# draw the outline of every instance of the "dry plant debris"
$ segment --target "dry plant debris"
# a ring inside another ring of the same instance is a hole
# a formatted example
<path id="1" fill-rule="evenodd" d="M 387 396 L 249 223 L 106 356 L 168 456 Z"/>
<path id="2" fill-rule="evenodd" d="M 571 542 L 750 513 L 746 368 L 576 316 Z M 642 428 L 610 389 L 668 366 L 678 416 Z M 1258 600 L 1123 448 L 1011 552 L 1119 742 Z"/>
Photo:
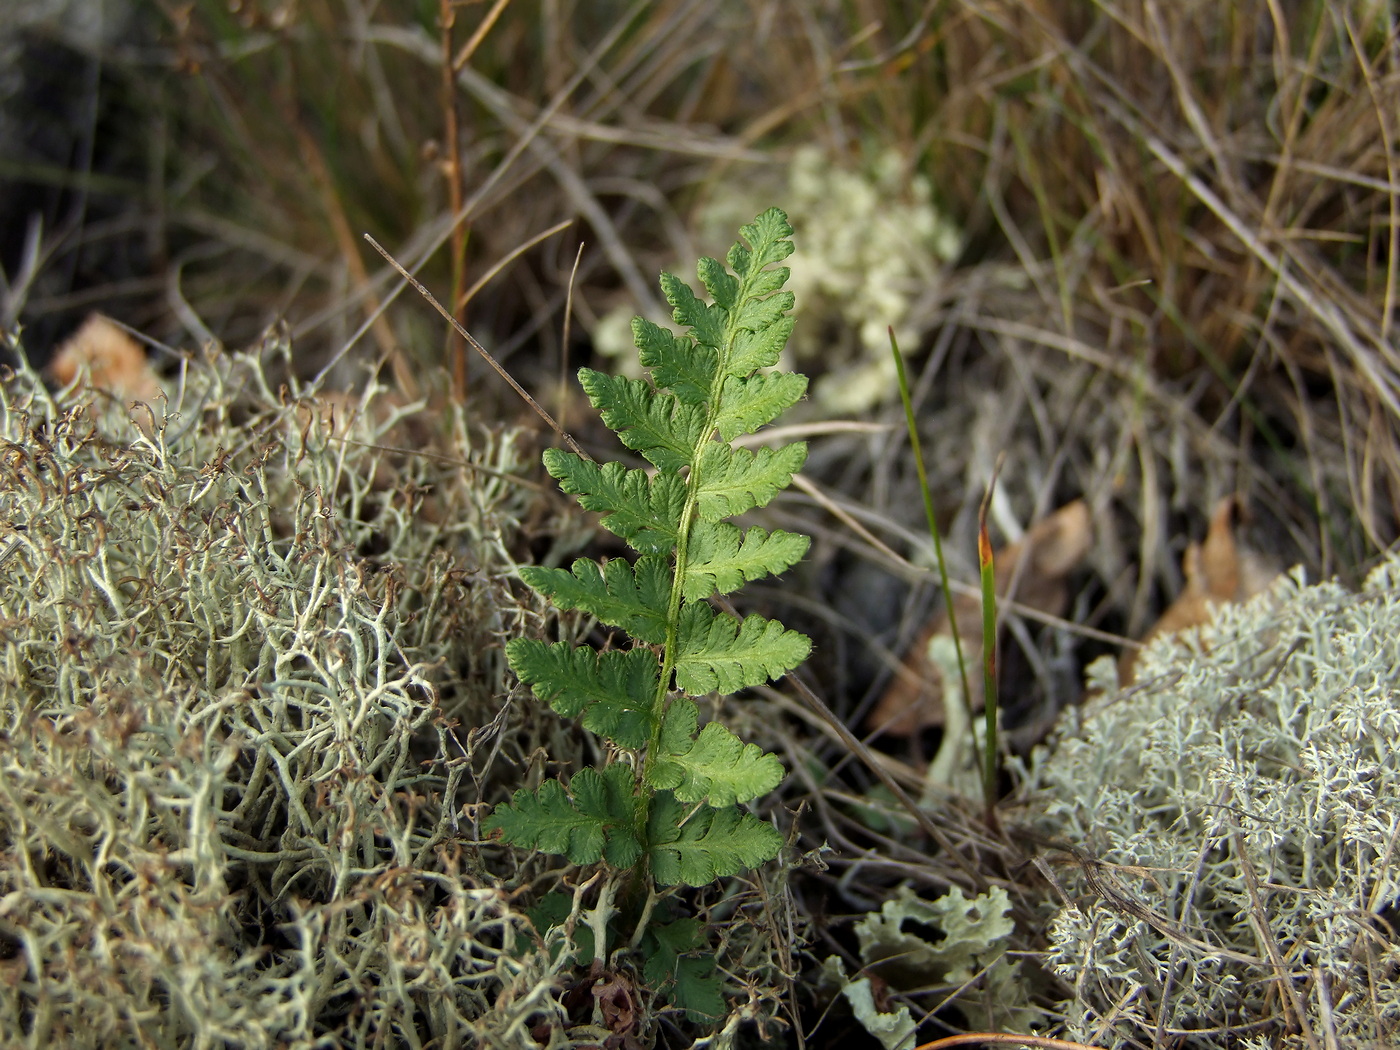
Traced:
<path id="1" fill-rule="evenodd" d="M 109 317 L 94 312 L 76 332 L 59 347 L 50 361 L 47 370 L 57 383 L 65 387 L 82 382 L 122 400 L 133 400 L 154 403 L 161 394 L 161 386 L 140 344 Z"/>
<path id="2" fill-rule="evenodd" d="M 1243 544 L 1236 536 L 1237 524 L 1243 508 L 1236 497 L 1228 497 L 1218 502 L 1212 514 L 1204 541 L 1190 543 L 1183 557 L 1184 588 L 1143 638 L 1144 644 L 1163 634 L 1177 634 L 1207 624 L 1216 606 L 1224 603 L 1245 601 L 1266 590 L 1278 574 L 1261 555 Z M 1138 650 L 1128 649 L 1119 661 L 1119 681 L 1125 686 L 1133 683 Z"/>
<path id="3" fill-rule="evenodd" d="M 1069 598 L 1069 575 L 1078 567 L 1092 543 L 1092 523 L 1088 506 L 1076 500 L 1034 525 L 1023 539 L 996 550 L 994 557 L 997 597 L 1013 599 L 1022 605 L 1057 617 L 1065 611 Z M 924 728 L 942 725 L 945 720 L 944 696 L 961 696 L 960 678 L 956 663 L 936 659 L 938 639 L 951 638 L 952 628 L 945 605 L 940 608 L 911 646 L 901 670 L 867 718 L 868 731 L 908 737 Z M 963 654 L 969 672 L 970 710 L 981 710 L 984 703 L 980 673 L 983 648 L 982 603 L 979 597 L 958 593 L 951 597 Z"/>

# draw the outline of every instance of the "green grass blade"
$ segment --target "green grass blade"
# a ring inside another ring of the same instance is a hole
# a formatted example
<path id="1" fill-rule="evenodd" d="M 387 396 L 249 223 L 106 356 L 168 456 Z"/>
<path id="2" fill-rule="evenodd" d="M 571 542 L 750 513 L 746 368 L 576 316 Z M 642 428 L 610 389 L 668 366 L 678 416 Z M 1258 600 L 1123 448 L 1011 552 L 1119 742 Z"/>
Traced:
<path id="1" fill-rule="evenodd" d="M 987 522 L 987 511 L 1000 467 L 999 461 L 985 492 L 979 511 L 978 546 L 982 605 L 984 712 L 985 725 L 983 746 L 982 781 L 988 824 L 995 824 L 995 807 L 999 766 L 998 759 L 997 616 L 994 558 Z"/>
<path id="2" fill-rule="evenodd" d="M 943 596 L 951 630 L 962 686 L 962 701 L 967 707 L 969 725 L 973 718 L 968 677 L 940 535 L 918 434 L 904 362 L 892 325 L 888 330 L 915 465 L 923 497 L 929 531 L 933 542 Z"/>

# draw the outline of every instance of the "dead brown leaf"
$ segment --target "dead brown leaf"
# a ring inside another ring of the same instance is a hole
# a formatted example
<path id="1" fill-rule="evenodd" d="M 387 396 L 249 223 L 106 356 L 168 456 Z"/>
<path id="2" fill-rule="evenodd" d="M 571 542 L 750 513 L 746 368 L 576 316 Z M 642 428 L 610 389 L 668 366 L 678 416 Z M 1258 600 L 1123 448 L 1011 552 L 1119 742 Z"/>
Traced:
<path id="1" fill-rule="evenodd" d="M 1236 534 L 1245 509 L 1238 497 L 1230 496 L 1219 501 L 1213 510 L 1205 541 L 1190 543 L 1183 557 L 1183 571 L 1186 579 L 1185 588 L 1141 640 L 1147 642 L 1163 634 L 1175 634 L 1204 625 L 1219 604 L 1245 601 L 1267 588 L 1278 574 L 1263 557 L 1240 542 Z M 1119 662 L 1119 682 L 1126 686 L 1133 681 L 1138 650 L 1132 649 L 1124 653 Z"/>
<path id="2" fill-rule="evenodd" d="M 640 1040 L 640 1018 L 634 990 L 629 980 L 619 973 L 606 972 L 596 980 L 592 988 L 592 994 L 599 1005 L 604 1025 L 612 1034 L 605 1040 L 605 1047 L 625 1050 L 639 1050 L 643 1044 Z"/>
<path id="3" fill-rule="evenodd" d="M 59 347 L 47 370 L 55 382 L 66 388 L 86 369 L 88 386 L 108 392 L 119 400 L 153 403 L 161 396 L 161 387 L 142 347 L 123 329 L 111 319 L 99 313 L 93 313 L 73 335 Z"/>
<path id="4" fill-rule="evenodd" d="M 994 554 L 996 590 L 1000 597 L 1006 597 L 1014 581 L 1016 602 L 1054 616 L 1064 613 L 1069 600 L 1067 578 L 1088 552 L 1092 541 L 1092 521 L 1088 505 L 1076 499 L 1033 526 L 1022 541 L 1004 546 Z M 867 719 L 865 728 L 894 736 L 911 736 L 926 728 L 944 724 L 943 673 L 929 658 L 929 643 L 939 636 L 953 637 L 946 608 L 940 607 L 911 646 L 900 670 Z M 983 702 L 980 668 L 983 652 L 980 598 L 958 593 L 953 599 L 959 638 L 969 674 L 969 689 L 973 710 L 981 709 Z"/>

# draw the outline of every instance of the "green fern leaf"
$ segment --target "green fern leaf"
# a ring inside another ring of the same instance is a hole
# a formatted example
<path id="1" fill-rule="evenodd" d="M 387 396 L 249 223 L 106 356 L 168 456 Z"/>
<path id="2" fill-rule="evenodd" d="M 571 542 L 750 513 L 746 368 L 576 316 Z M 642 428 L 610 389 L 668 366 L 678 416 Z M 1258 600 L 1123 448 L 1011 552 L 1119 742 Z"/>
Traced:
<path id="1" fill-rule="evenodd" d="M 526 913 L 538 934 L 542 937 L 552 928 L 564 926 L 572 911 L 572 894 L 557 889 L 544 895 L 535 906 L 526 908 Z M 575 960 L 592 960 L 595 956 L 595 943 L 593 931 L 585 922 L 578 922 L 572 933 L 572 953 Z M 551 945 L 550 961 L 555 962 L 566 949 L 566 945 L 556 940 Z M 523 959 L 534 947 L 517 939 L 515 957 Z M 608 950 L 610 944 L 604 948 L 604 955 Z"/>
<path id="2" fill-rule="evenodd" d="M 712 442 L 705 446 L 698 466 L 697 503 L 701 517 L 706 521 L 713 522 L 763 506 L 790 483 L 792 474 L 800 469 L 807 456 L 806 442 L 796 442 L 779 449 L 761 449 L 756 452 Z"/>
<path id="3" fill-rule="evenodd" d="M 707 954 L 696 957 L 683 957 L 677 960 L 671 999 L 676 1006 L 686 1011 L 687 1019 L 695 1023 L 716 1022 L 725 1015 L 725 1004 L 722 992 L 723 980 L 717 970 L 714 956 Z"/>
<path id="4" fill-rule="evenodd" d="M 567 856 L 575 864 L 593 864 L 605 855 L 609 863 L 619 867 L 630 867 L 640 857 L 642 848 L 636 828 L 640 799 L 634 795 L 634 776 L 628 767 L 618 762 L 602 771 L 583 769 L 571 779 L 567 793 L 559 780 L 546 780 L 535 793 L 520 788 L 509 804 L 497 806 L 482 828 L 487 834 L 499 832 L 504 840 L 519 846 Z"/>
<path id="5" fill-rule="evenodd" d="M 653 476 L 642 470 L 629 470 L 617 463 L 597 464 L 556 448 L 544 452 L 544 462 L 550 474 L 558 480 L 563 491 L 579 497 L 579 502 L 585 509 L 603 514 L 602 524 L 640 552 L 665 553 L 674 548 L 678 535 L 678 524 L 686 498 L 685 479 L 674 472 L 660 472 Z"/>
<path id="6" fill-rule="evenodd" d="M 560 608 L 582 611 L 633 636 L 633 648 L 599 652 L 590 647 L 517 638 L 506 647 L 512 667 L 538 699 L 641 760 L 641 778 L 623 762 L 518 793 L 487 820 L 487 829 L 518 845 L 565 854 L 576 863 L 634 864 L 644 857 L 657 882 L 702 885 L 770 859 L 783 843 L 776 830 L 736 807 L 774 789 L 784 775 L 781 762 L 714 721 L 698 729 L 698 710 L 685 695 L 670 700 L 659 670 L 667 666 L 680 693 L 734 692 L 785 674 L 805 658 L 812 644 L 805 636 L 756 615 L 739 622 L 716 614 L 706 599 L 792 567 L 807 551 L 807 537 L 754 527 L 745 531 L 725 519 L 768 504 L 806 461 L 805 443 L 755 451 L 730 447 L 735 438 L 760 430 L 806 394 L 805 377 L 764 370 L 775 364 L 792 327 L 793 296 L 784 289 L 792 230 L 782 212 L 772 208 L 744 227 L 725 264 L 705 257 L 696 269 L 709 303 L 673 274 L 662 274 L 661 286 L 684 335 L 638 319 L 632 333 L 650 380 L 634 380 L 582 369 L 579 380 L 608 427 L 656 468 L 656 474 L 553 450 L 544 463 L 563 489 L 641 554 L 636 562 L 576 560 L 570 569 L 524 567 L 520 577 Z M 716 1014 L 724 1009 L 712 963 L 657 941 L 675 1001 L 696 1014 Z"/>
<path id="7" fill-rule="evenodd" d="M 715 422 L 722 441 L 729 442 L 741 434 L 752 433 L 771 421 L 802 398 L 807 388 L 807 379 L 803 375 L 784 372 L 771 372 L 740 378 L 731 375 L 726 377 L 723 385 L 720 406 Z"/>
<path id="8" fill-rule="evenodd" d="M 725 344 L 728 311 L 720 304 L 706 304 L 697 298 L 689 285 L 672 274 L 662 272 L 660 280 L 664 295 L 673 308 L 673 317 L 676 322 L 689 328 L 697 341 L 703 346 L 721 350 Z M 703 273 L 705 263 L 714 260 L 702 260 L 701 267 Z"/>
<path id="9" fill-rule="evenodd" d="M 698 919 L 686 917 L 667 923 L 651 923 L 643 940 L 643 975 L 650 988 L 669 992 L 669 998 L 674 1005 L 687 1011 L 687 1018 L 697 1023 L 715 1020 L 723 1015 L 722 977 L 717 973 L 714 956 L 710 953 L 690 955 L 706 946 L 706 938 Z"/>
<path id="10" fill-rule="evenodd" d="M 520 568 L 520 577 L 536 591 L 549 597 L 560 607 L 588 612 L 605 624 L 622 628 L 639 640 L 659 645 L 665 638 L 671 571 L 662 555 L 644 555 L 633 566 L 621 559 L 609 560 L 604 567 L 588 559 L 577 559 L 572 566 L 572 571 L 534 566 Z"/>
<path id="11" fill-rule="evenodd" d="M 718 722 L 708 722 L 697 736 L 698 712 L 694 701 L 681 697 L 674 701 L 663 719 L 659 750 L 648 767 L 648 781 L 656 787 L 671 790 L 680 801 L 690 803 L 703 801 L 718 809 L 752 799 L 772 791 L 785 776 L 782 765 L 775 755 L 765 753 L 755 744 L 745 743 Z"/>
<path id="12" fill-rule="evenodd" d="M 746 331 L 756 333 L 762 333 L 790 319 L 786 314 L 796 304 L 792 292 L 780 292 L 765 298 L 748 297 L 744 300 L 734 320 L 734 326 L 737 331 Z"/>
<path id="13" fill-rule="evenodd" d="M 538 640 L 516 638 L 505 646 L 510 666 L 522 682 L 531 686 L 535 696 L 568 719 L 583 716 L 583 727 L 609 738 L 624 748 L 642 748 L 650 736 L 653 725 L 651 713 L 659 667 L 655 652 L 645 648 L 599 652 L 590 647 L 561 642 L 550 645 Z"/>
<path id="14" fill-rule="evenodd" d="M 689 601 L 705 599 L 716 593 L 727 594 L 739 588 L 746 582 L 768 575 L 777 575 L 800 561 L 807 551 L 810 541 L 808 537 L 780 530 L 770 533 L 757 526 L 744 531 L 726 522 L 702 522 L 693 526 L 682 596 Z"/>
<path id="15" fill-rule="evenodd" d="M 586 368 L 579 371 L 580 381 L 591 401 L 609 428 L 615 431 L 626 446 L 638 452 L 662 471 L 675 471 L 691 465 L 691 457 L 703 436 L 705 419 L 704 405 L 684 403 L 673 394 L 655 390 L 647 381 L 611 376 Z"/>
<path id="16" fill-rule="evenodd" d="M 741 377 L 760 369 L 768 368 L 776 364 L 792 332 L 795 323 L 793 318 L 788 317 L 768 327 L 756 330 L 742 330 L 738 334 L 726 368 L 726 374 Z"/>
<path id="17" fill-rule="evenodd" d="M 710 399 L 718 363 L 718 353 L 714 347 L 702 345 L 687 337 L 675 335 L 654 323 L 639 317 L 633 319 L 632 330 L 642 366 L 650 370 L 656 387 L 670 389 L 685 404 L 700 404 Z"/>
<path id="18" fill-rule="evenodd" d="M 685 954 L 703 949 L 707 942 L 699 920 L 693 917 L 682 917 L 667 923 L 654 923 L 648 927 L 646 941 L 650 942 L 644 965 L 644 975 L 650 983 L 659 983 L 672 977 L 675 961 Z"/>
<path id="19" fill-rule="evenodd" d="M 733 310 L 741 293 L 741 281 L 729 273 L 719 261 L 708 257 L 702 257 L 697 264 L 697 273 L 701 282 L 717 306 L 723 309 L 727 317 Z"/>
<path id="20" fill-rule="evenodd" d="M 783 310 L 790 310 L 793 304 L 792 293 L 780 292 L 781 287 L 790 278 L 790 269 L 781 267 L 746 275 L 743 283 L 745 303 L 741 303 L 740 316 L 741 323 L 739 327 L 755 330 L 760 326 L 743 317 L 743 309 L 748 302 L 767 302 L 769 298 L 777 298 L 771 293 L 778 293 L 782 296 Z"/>
<path id="21" fill-rule="evenodd" d="M 782 836 L 772 826 L 734 808 L 716 810 L 703 805 L 685 821 L 687 808 L 669 792 L 661 791 L 654 798 L 648 823 L 647 839 L 650 844 L 647 854 L 655 880 L 662 885 L 701 886 L 759 865 L 776 856 L 783 844 Z"/>
<path id="22" fill-rule="evenodd" d="M 786 269 L 768 270 L 769 265 L 785 260 L 793 254 L 794 247 L 791 238 L 793 231 L 785 213 L 776 207 L 768 209 L 755 218 L 754 222 L 740 227 L 740 236 L 749 242 L 749 249 L 736 242 L 727 255 L 728 266 L 742 279 L 749 278 L 752 295 L 778 289 L 789 277 Z M 768 279 L 768 284 L 763 284 L 764 277 Z"/>
<path id="23" fill-rule="evenodd" d="M 781 624 L 757 615 L 749 615 L 741 624 L 726 616 L 719 616 L 703 602 L 694 602 L 682 607 L 675 672 L 677 686 L 688 695 L 701 696 L 713 691 L 728 694 L 778 678 L 805 660 L 810 651 L 811 642 L 804 634 L 783 628 Z"/>

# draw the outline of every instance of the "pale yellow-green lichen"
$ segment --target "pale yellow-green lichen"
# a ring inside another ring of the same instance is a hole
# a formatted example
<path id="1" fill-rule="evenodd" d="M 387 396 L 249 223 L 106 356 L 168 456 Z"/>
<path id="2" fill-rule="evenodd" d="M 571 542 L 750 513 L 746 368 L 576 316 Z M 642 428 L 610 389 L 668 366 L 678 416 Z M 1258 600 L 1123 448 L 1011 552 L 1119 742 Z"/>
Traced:
<path id="1" fill-rule="evenodd" d="M 268 369 L 289 375 L 287 347 L 273 344 L 262 353 L 193 363 L 151 413 L 92 396 L 84 404 L 55 400 L 27 368 L 0 385 L 0 922 L 0 1042 L 9 1047 L 536 1046 L 529 1028 L 542 1024 L 570 1046 L 556 992 L 569 957 L 551 956 L 476 842 L 477 785 L 519 776 L 493 771 L 492 758 L 539 745 L 526 730 L 503 744 L 490 731 L 508 690 L 496 639 L 542 614 L 508 587 L 519 529 L 537 495 L 508 476 L 521 464 L 518 433 L 471 431 L 459 416 L 438 421 L 432 440 L 446 458 L 395 456 L 368 446 L 403 444 L 412 413 L 364 399 L 333 402 L 300 396 L 293 380 L 270 381 Z M 559 732 L 550 752 L 568 751 L 568 734 Z"/>
<path id="2" fill-rule="evenodd" d="M 698 239 L 718 243 L 770 196 L 784 199 L 800 248 L 786 263 L 792 272 L 788 287 L 795 294 L 797 323 L 782 366 L 814 373 L 812 400 L 826 413 L 858 413 L 898 396 L 887 328 L 893 327 L 903 353 L 913 352 L 928 329 L 941 270 L 960 251 L 961 233 L 936 204 L 930 180 L 915 170 L 912 160 L 895 150 L 885 150 L 864 163 L 837 156 L 815 145 L 796 149 L 785 173 L 729 180 L 697 214 Z M 619 371 L 636 367 L 628 327 L 634 305 L 624 304 L 602 317 L 592 333 L 598 351 L 616 359 Z"/>

